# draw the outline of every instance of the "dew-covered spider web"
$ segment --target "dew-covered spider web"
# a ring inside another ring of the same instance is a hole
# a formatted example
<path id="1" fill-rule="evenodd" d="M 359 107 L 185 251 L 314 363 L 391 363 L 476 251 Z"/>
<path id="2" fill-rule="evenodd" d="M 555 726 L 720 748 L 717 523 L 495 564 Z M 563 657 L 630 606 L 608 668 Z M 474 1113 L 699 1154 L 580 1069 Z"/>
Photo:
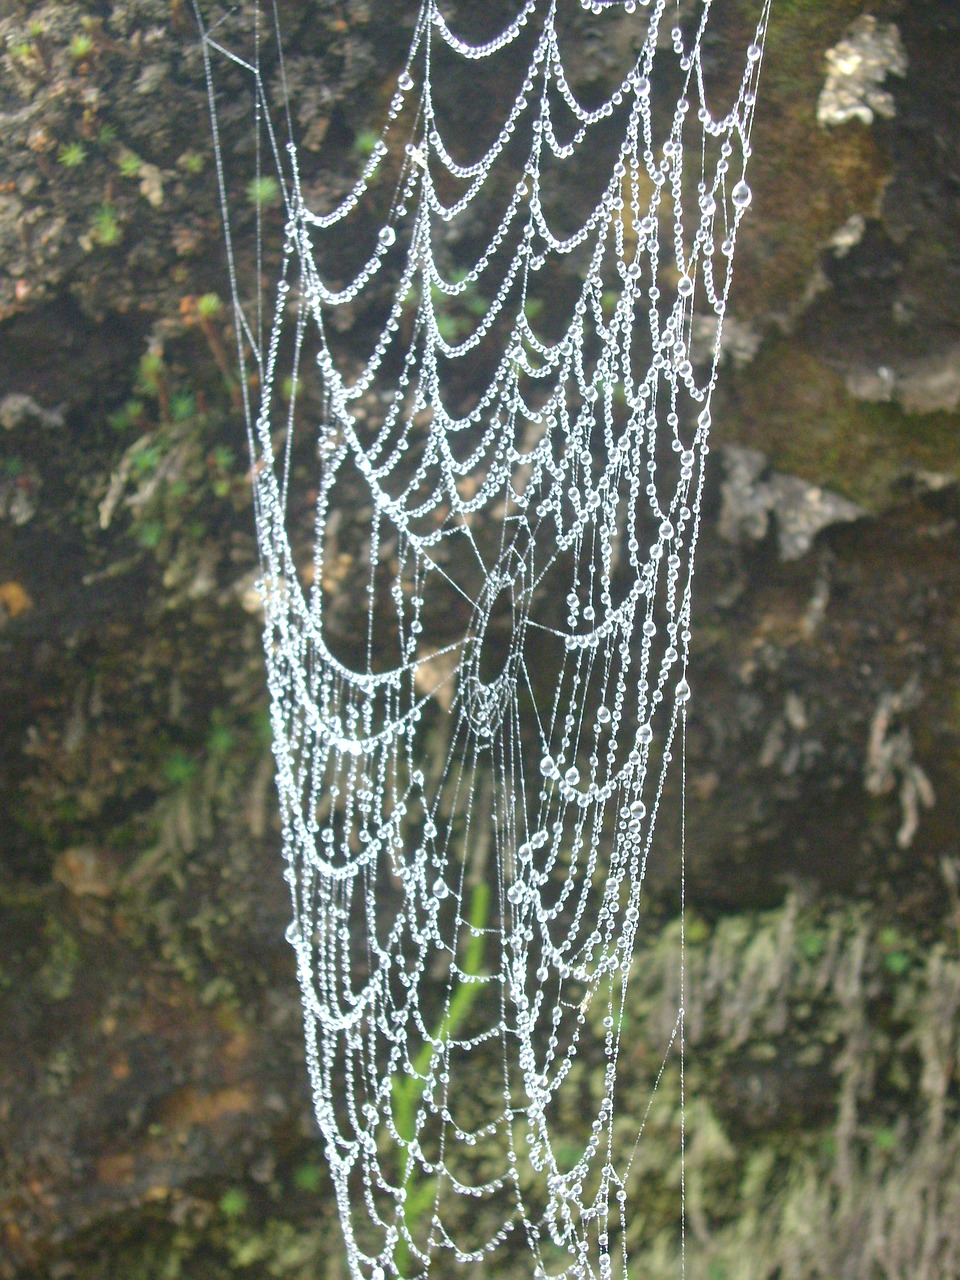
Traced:
<path id="1" fill-rule="evenodd" d="M 204 32 L 250 441 L 283 846 L 313 1094 L 354 1280 L 425 1274 L 443 1257 L 493 1273 L 605 1278 L 626 1274 L 630 1174 L 646 1118 L 617 1108 L 626 1001 L 651 858 L 674 859 L 683 897 L 683 840 L 653 841 L 671 755 L 681 752 L 693 676 L 688 670 L 692 584 L 714 395 L 738 228 L 752 197 L 745 176 L 769 2 L 761 0 L 730 72 L 712 81 L 711 0 L 530 0 L 512 6 L 422 0 L 406 56 L 389 74 L 383 129 L 352 150 L 353 177 L 331 176 L 297 140 L 275 12 L 255 6 L 232 13 Z M 680 1061 L 678 1238 L 683 1235 L 683 943 L 680 935 L 676 1019 L 644 1086 L 648 1114 L 668 1060 Z M 616 22 L 623 65 L 583 84 L 578 42 Z M 238 82 L 255 117 L 254 142 L 237 157 L 220 142 L 238 109 Z M 691 351 L 694 316 L 713 317 L 718 337 L 705 363 Z M 240 217 L 256 224 L 255 262 L 242 265 Z"/>

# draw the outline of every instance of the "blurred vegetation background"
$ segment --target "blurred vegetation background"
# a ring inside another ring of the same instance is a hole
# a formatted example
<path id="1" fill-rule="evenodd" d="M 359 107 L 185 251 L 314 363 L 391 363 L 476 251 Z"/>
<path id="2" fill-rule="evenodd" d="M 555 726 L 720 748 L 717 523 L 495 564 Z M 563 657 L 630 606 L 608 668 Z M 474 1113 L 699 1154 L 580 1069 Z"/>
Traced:
<path id="1" fill-rule="evenodd" d="M 245 441 L 238 414 L 221 229 L 198 36 L 185 0 L 0 0 L 0 1279 L 4 1280 L 347 1279 L 308 1095 L 275 810 Z M 752 164 L 753 205 L 739 251 L 695 612 L 696 689 L 688 740 L 688 1274 L 699 1280 L 947 1280 L 960 1274 L 960 1074 L 960 656 L 960 13 L 954 0 L 774 0 Z M 389 0 L 280 0 L 297 124 L 317 199 L 335 199 L 364 161 L 396 81 L 416 10 Z M 639 1150 L 630 1244 L 637 1278 L 677 1275 L 678 1095 L 669 1071 Z M 629 1131 L 675 1006 L 676 890 L 667 877 L 651 885 L 655 907 L 634 982 L 622 1118 Z M 577 88 L 602 90 L 644 18 L 578 16 Z M 715 70 L 740 57 L 753 0 L 716 3 Z M 255 211 L 278 220 L 277 188 L 248 180 L 234 190 L 237 242 L 251 244 Z M 243 163 L 251 144 L 241 79 L 223 74 L 224 146 Z M 463 87 L 454 104 L 463 136 L 497 102 Z M 495 23 L 511 5 L 459 0 L 458 21 Z M 528 1259 L 506 1257 L 496 1274 L 526 1276 Z M 591 1062 L 584 1054 L 576 1067 L 589 1092 Z"/>

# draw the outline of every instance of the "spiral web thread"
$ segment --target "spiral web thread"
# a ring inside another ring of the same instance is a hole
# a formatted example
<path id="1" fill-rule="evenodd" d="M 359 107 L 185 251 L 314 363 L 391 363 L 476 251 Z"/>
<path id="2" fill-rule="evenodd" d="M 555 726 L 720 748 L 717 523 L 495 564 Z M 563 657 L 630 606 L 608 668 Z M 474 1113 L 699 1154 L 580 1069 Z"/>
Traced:
<path id="1" fill-rule="evenodd" d="M 293 144 L 279 140 L 260 54 L 278 36 L 269 15 L 253 14 L 253 56 L 230 51 L 218 29 L 205 33 L 204 49 L 249 73 L 257 119 L 257 164 L 274 164 L 285 206 L 281 267 L 272 315 L 241 296 L 233 254 L 214 80 L 210 85 L 252 455 L 277 773 L 309 1071 L 353 1278 L 423 1274 L 441 1251 L 468 1265 L 531 1251 L 535 1276 L 625 1276 L 628 1182 L 636 1148 L 613 1131 L 625 1001 L 666 769 L 685 726 L 692 581 L 714 391 L 737 232 L 751 197 L 745 174 L 769 4 L 758 0 L 758 21 L 732 101 L 719 108 L 708 97 L 702 56 L 712 0 L 701 0 L 670 33 L 667 0 L 581 5 L 604 19 L 633 13 L 643 46 L 608 99 L 584 106 L 566 76 L 560 0 L 529 0 L 496 36 L 476 45 L 457 36 L 435 0 L 424 0 L 383 131 L 351 190 L 324 213 L 312 209 Z M 453 63 L 514 58 L 527 49 L 526 74 L 494 140 L 462 159 L 444 129 L 444 79 Z M 378 322 L 366 353 L 344 340 L 337 313 L 368 302 Z M 682 1097 L 683 955 L 680 941 L 677 1018 L 647 1088 L 651 1104 L 670 1055 L 679 1054 Z M 711 363 L 694 367 L 690 345 L 695 307 L 718 320 Z M 573 1099 L 583 1132 L 563 1132 L 578 1051 L 590 1058 L 594 1089 Z M 606 165 L 593 196 L 569 200 L 571 165 L 592 155 Z M 290 510 L 299 467 L 317 494 L 309 527 Z M 303 371 L 314 360 L 323 395 L 310 403 Z M 341 598 L 350 598 L 351 634 L 333 616 Z M 302 449 L 303 421 L 319 416 L 319 436 Z M 460 227 L 458 272 L 450 270 L 448 246 Z"/>

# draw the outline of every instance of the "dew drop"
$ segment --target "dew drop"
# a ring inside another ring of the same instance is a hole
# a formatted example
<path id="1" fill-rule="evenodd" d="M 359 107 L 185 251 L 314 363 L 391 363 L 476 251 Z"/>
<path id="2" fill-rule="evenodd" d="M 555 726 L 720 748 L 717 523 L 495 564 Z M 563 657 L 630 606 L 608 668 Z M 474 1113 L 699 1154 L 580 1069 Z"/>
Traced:
<path id="1" fill-rule="evenodd" d="M 675 695 L 678 703 L 682 704 L 687 702 L 691 695 L 691 690 L 686 678 L 682 678 L 676 687 Z"/>
<path id="2" fill-rule="evenodd" d="M 413 88 L 414 81 L 409 72 L 405 70 L 399 77 L 398 82 L 398 86 L 402 91 L 407 92 Z"/>
<path id="3" fill-rule="evenodd" d="M 734 187 L 731 194 L 734 206 L 738 209 L 745 209 L 751 203 L 752 197 L 752 193 L 746 182 L 741 179 Z"/>
<path id="4" fill-rule="evenodd" d="M 580 778 L 579 770 L 575 766 L 571 766 L 566 772 L 564 776 L 564 780 L 568 786 L 572 787 L 576 786 Z"/>
<path id="5" fill-rule="evenodd" d="M 637 734 L 637 740 L 643 745 L 647 745 L 652 741 L 653 735 L 652 727 L 648 721 L 639 727 Z"/>
<path id="6" fill-rule="evenodd" d="M 694 283 L 690 276 L 684 275 L 679 280 L 677 288 L 678 295 L 681 297 L 689 297 L 694 292 Z"/>
<path id="7" fill-rule="evenodd" d="M 598 722 L 602 724 L 606 724 L 610 722 L 611 718 L 611 713 L 609 708 L 605 706 L 601 706 L 598 710 L 597 715 Z"/>
<path id="8" fill-rule="evenodd" d="M 379 237 L 380 243 L 386 247 L 392 246 L 396 239 L 396 233 L 392 226 L 384 226 L 379 233 Z"/>

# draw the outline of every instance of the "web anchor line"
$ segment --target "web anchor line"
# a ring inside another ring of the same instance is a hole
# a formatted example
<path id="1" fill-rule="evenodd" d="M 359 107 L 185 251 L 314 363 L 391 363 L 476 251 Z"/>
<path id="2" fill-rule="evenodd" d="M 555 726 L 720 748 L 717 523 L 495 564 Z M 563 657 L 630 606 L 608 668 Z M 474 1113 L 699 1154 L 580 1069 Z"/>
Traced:
<path id="1" fill-rule="evenodd" d="M 704 55 L 714 0 L 696 0 L 670 28 L 668 0 L 518 0 L 515 17 L 483 41 L 465 38 L 438 0 L 422 0 L 381 134 L 369 142 L 337 199 L 321 192 L 308 154 L 297 147 L 277 18 L 253 2 L 203 34 L 251 460 L 277 781 L 309 1074 L 353 1280 L 424 1276 L 436 1262 L 514 1267 L 538 1277 L 626 1278 L 630 1197 L 636 1194 L 641 1135 L 675 1076 L 680 1119 L 677 1271 L 685 1269 L 683 933 L 679 943 L 677 1017 L 644 1084 L 624 1048 L 630 977 L 642 954 L 641 906 L 675 743 L 685 756 L 693 582 L 712 415 L 738 233 L 752 198 L 746 175 L 770 0 L 761 0 L 739 80 L 713 93 Z M 255 284 L 246 287 L 232 157 L 225 155 L 217 76 L 248 86 L 254 121 Z M 578 80 L 577 34 L 583 13 L 631 32 L 634 50 L 601 99 Z M 496 127 L 470 149 L 455 125 L 459 86 L 487 66 L 518 87 Z M 692 349 L 694 315 L 716 319 L 717 341 L 707 362 Z M 645 1100 L 626 1142 L 619 1105 L 626 1077 Z M 685 819 L 681 812 L 678 880 L 684 896 Z M 276 271 L 272 302 L 261 282 Z"/>

